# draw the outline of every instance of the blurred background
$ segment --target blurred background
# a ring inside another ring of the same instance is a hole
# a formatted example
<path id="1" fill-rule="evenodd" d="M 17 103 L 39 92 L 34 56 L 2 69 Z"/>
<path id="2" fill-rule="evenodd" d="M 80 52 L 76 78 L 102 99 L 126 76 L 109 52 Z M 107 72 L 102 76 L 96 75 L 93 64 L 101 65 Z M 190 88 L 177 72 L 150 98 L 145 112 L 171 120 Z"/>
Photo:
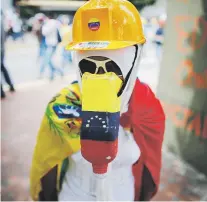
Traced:
<path id="1" fill-rule="evenodd" d="M 160 187 L 158 193 L 153 200 L 164 201 L 207 201 L 207 56 L 207 0 L 132 0 L 131 2 L 135 5 L 141 14 L 144 30 L 147 40 L 144 50 L 138 74 L 140 80 L 149 84 L 160 100 L 166 113 L 166 129 L 163 150 L 163 162 Z M 74 13 L 86 1 L 60 0 L 2 0 L 1 6 L 1 118 L 1 201 L 26 201 L 31 200 L 29 194 L 29 173 L 36 137 L 45 108 L 49 100 L 61 89 L 76 79 L 73 61 L 73 53 L 64 50 L 64 45 L 71 41 L 71 29 Z M 50 54 L 46 54 L 47 44 L 43 33 L 47 31 L 52 33 L 53 37 L 50 42 L 56 47 Z M 52 23 L 45 29 L 44 24 L 53 18 Z"/>

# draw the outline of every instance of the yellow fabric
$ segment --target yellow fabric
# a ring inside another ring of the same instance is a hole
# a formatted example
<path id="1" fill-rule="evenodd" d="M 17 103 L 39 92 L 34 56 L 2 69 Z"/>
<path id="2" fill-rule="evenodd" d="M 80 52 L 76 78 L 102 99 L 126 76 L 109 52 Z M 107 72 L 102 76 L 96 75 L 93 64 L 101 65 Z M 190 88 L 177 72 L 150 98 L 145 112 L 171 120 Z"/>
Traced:
<path id="1" fill-rule="evenodd" d="M 62 25 L 59 31 L 60 31 L 61 38 L 61 42 L 60 44 L 65 47 L 65 46 L 71 42 L 72 40 L 72 28 L 68 25 Z"/>
<path id="2" fill-rule="evenodd" d="M 72 36 L 73 40 L 65 49 L 72 50 L 102 50 L 117 49 L 122 48 L 136 44 L 143 44 L 146 40 L 143 31 L 142 22 L 139 13 L 132 3 L 126 0 L 90 0 L 78 9 L 75 15 L 73 23 L 73 32 Z M 85 43 L 85 45 L 82 44 Z"/>
<path id="3" fill-rule="evenodd" d="M 116 97 L 121 87 L 122 82 L 120 78 L 114 73 L 112 72 L 107 72 L 109 73 L 101 74 L 96 74 L 84 73 L 82 79 L 82 110 L 84 111 L 88 111 L 111 112 L 111 113 L 120 111 L 120 97 Z M 91 102 L 92 97 L 93 98 L 93 102 Z"/>
<path id="4" fill-rule="evenodd" d="M 79 87 L 77 83 L 71 85 L 67 88 L 65 88 L 56 96 L 50 102 L 47 106 L 46 111 L 41 124 L 37 138 L 37 142 L 34 151 L 32 164 L 30 176 L 30 188 L 32 199 L 36 201 L 38 200 L 38 196 L 41 189 L 41 185 L 40 181 L 42 177 L 54 167 L 59 164 L 58 173 L 58 177 L 57 181 L 59 182 L 60 170 L 60 166 L 63 160 L 68 156 L 80 150 L 80 138 L 79 136 L 81 124 L 81 120 L 78 118 L 73 118 L 69 119 L 59 118 L 54 111 L 53 107 L 61 104 L 69 106 L 74 106 L 81 105 L 81 97 Z"/>
<path id="5" fill-rule="evenodd" d="M 83 110 L 90 111 L 95 111 L 116 112 L 120 111 L 120 99 L 116 96 L 121 87 L 122 82 L 120 78 L 110 71 L 109 73 L 101 75 L 86 73 L 83 75 L 82 82 L 82 94 L 84 99 L 83 102 L 80 92 L 79 85 L 76 83 L 60 91 L 48 104 L 37 136 L 37 142 L 34 151 L 32 165 L 30 175 L 30 191 L 33 200 L 37 201 L 39 193 L 41 190 L 41 178 L 47 174 L 51 169 L 58 165 L 58 173 L 57 186 L 59 185 L 61 165 L 64 159 L 70 155 L 80 150 L 80 136 L 81 118 L 60 118 L 56 113 L 54 109 L 55 106 L 63 106 L 61 105 L 72 107 L 82 106 Z M 92 97 L 93 102 L 90 101 Z M 68 114 L 68 111 L 64 112 Z"/>

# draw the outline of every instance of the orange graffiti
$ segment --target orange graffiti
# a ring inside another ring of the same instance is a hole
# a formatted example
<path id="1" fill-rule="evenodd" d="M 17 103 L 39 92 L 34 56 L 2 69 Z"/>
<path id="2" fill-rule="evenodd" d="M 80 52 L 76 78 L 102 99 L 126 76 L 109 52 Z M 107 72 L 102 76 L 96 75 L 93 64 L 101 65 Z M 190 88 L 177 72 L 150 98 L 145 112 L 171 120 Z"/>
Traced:
<path id="1" fill-rule="evenodd" d="M 187 125 L 187 130 L 190 131 L 194 131 L 195 135 L 197 136 L 201 135 L 201 123 L 200 114 L 196 114 L 193 119 L 191 123 L 192 124 Z"/>
<path id="2" fill-rule="evenodd" d="M 200 17 L 195 17 L 188 15 L 181 15 L 175 17 L 175 26 L 178 36 L 177 46 L 179 51 L 182 52 L 188 52 L 193 49 L 193 50 L 197 50 L 199 49 L 206 43 L 207 39 L 207 22 L 204 18 Z M 185 30 L 183 26 L 185 24 L 192 24 L 192 32 L 190 33 Z M 201 35 L 198 38 L 197 34 L 197 30 L 199 26 L 201 27 L 202 31 Z M 187 41 L 185 40 L 189 40 L 189 45 L 188 47 L 184 46 L 184 43 Z"/>
<path id="3" fill-rule="evenodd" d="M 186 125 L 187 121 L 189 116 L 192 115 L 192 111 L 191 111 L 188 109 L 183 108 L 180 106 L 175 106 L 172 108 L 169 104 L 168 108 L 168 112 L 170 112 L 169 115 L 170 119 L 172 119 L 176 126 L 180 127 L 184 127 L 182 126 Z"/>
<path id="4" fill-rule="evenodd" d="M 207 139 L 207 115 L 205 115 L 204 121 L 201 117 L 203 116 L 202 112 L 196 112 L 188 108 L 177 105 L 165 103 L 166 102 L 161 102 L 165 112 L 167 119 L 171 121 L 177 128 L 181 128 L 184 129 L 189 132 L 195 132 L 193 133 L 197 136 L 200 136 L 205 139 Z"/>
<path id="5" fill-rule="evenodd" d="M 207 89 L 207 68 L 204 69 L 204 72 L 198 73 L 194 71 L 194 66 L 191 60 L 187 59 L 183 61 L 182 60 L 181 66 L 180 64 L 176 71 L 176 78 L 180 85 L 192 87 L 198 89 Z"/>

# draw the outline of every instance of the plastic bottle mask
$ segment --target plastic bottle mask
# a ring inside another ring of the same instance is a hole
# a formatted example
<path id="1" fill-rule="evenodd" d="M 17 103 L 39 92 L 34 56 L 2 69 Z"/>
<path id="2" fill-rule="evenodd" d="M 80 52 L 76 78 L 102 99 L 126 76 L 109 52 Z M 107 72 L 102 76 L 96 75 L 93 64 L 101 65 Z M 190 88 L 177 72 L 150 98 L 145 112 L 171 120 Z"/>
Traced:
<path id="1" fill-rule="evenodd" d="M 128 107 L 129 100 L 131 96 L 137 78 L 138 66 L 139 62 L 142 48 L 142 46 L 133 46 L 117 50 L 97 51 L 93 50 L 89 51 L 80 51 L 74 52 L 74 63 L 80 68 L 77 68 L 78 72 L 77 74 L 80 87 L 82 90 L 82 75 L 86 72 L 94 74 L 103 74 L 107 72 L 114 72 L 123 82 L 123 84 L 119 94 L 121 98 L 121 114 L 127 111 Z"/>
<path id="2" fill-rule="evenodd" d="M 138 46 L 132 46 L 121 50 L 105 51 L 91 51 L 75 52 L 75 60 L 78 64 L 79 68 L 78 77 L 82 95 L 82 117 L 81 140 L 81 153 L 85 159 L 92 163 L 94 173 L 102 174 L 107 172 L 108 163 L 112 161 L 116 156 L 118 148 L 118 139 L 120 112 L 123 103 L 127 105 L 136 80 L 137 68 L 137 64 L 140 54 L 138 51 Z"/>
<path id="3" fill-rule="evenodd" d="M 112 161 L 116 156 L 118 148 L 118 134 L 119 130 L 120 108 L 120 97 L 117 96 L 122 84 L 122 80 L 113 72 L 107 72 L 103 74 L 93 74 L 85 72 L 82 77 L 82 117 L 81 140 L 81 150 L 83 157 L 87 160 L 92 163 L 94 173 L 104 173 L 107 171 L 107 167 L 108 163 Z"/>

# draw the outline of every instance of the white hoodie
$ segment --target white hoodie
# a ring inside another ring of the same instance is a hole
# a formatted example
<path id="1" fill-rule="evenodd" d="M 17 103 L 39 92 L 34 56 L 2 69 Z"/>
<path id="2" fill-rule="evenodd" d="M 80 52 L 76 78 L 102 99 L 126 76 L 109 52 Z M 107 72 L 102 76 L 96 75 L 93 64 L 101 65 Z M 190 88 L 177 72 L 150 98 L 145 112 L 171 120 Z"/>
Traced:
<path id="1" fill-rule="evenodd" d="M 58 42 L 58 29 L 60 25 L 58 21 L 54 19 L 49 19 L 43 26 L 42 30 L 42 34 L 45 36 L 46 40 L 47 47 L 48 46 L 57 46 Z"/>

